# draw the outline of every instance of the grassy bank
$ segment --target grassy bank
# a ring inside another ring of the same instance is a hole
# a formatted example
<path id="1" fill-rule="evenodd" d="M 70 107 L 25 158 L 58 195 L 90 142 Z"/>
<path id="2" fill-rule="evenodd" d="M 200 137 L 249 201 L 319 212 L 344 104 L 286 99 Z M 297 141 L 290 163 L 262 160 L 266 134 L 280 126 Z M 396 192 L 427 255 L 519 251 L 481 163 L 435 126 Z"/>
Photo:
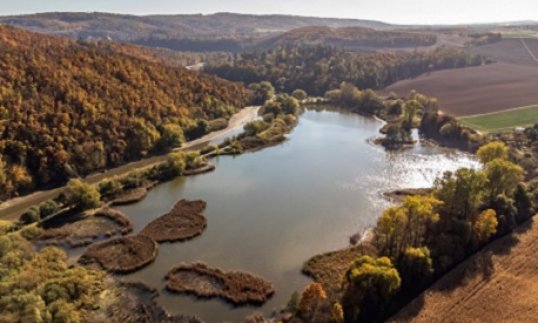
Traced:
<path id="1" fill-rule="evenodd" d="M 538 122 L 538 105 L 532 105 L 534 106 L 529 106 L 512 109 L 494 113 L 475 115 L 459 118 L 463 123 L 473 128 L 483 132 L 495 132 L 512 129 L 518 127 L 525 127 L 530 126 Z"/>

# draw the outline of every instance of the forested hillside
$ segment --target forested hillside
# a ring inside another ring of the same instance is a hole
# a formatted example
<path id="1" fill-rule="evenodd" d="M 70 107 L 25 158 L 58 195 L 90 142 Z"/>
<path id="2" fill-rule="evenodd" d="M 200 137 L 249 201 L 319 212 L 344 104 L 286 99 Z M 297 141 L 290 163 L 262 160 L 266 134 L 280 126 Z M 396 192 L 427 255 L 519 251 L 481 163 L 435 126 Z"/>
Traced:
<path id="1" fill-rule="evenodd" d="M 129 41 L 147 38 L 168 38 L 173 39 L 192 38 L 217 35 L 231 37 L 242 37 L 275 32 L 281 32 L 301 27 L 312 26 L 325 26 L 334 28 L 343 27 L 363 27 L 380 29 L 391 27 L 391 25 L 375 21 L 355 19 L 322 18 L 285 15 L 255 15 L 228 13 L 219 13 L 207 15 L 194 14 L 190 15 L 157 15 L 139 16 L 104 13 L 57 12 L 26 15 L 0 17 L 1 23 L 20 27 L 43 33 L 60 35 L 84 39 L 106 39 L 110 37 L 114 40 Z"/>
<path id="2" fill-rule="evenodd" d="M 408 47 L 427 46 L 435 44 L 437 39 L 435 34 L 416 32 L 380 31 L 368 28 L 356 27 L 332 28 L 321 26 L 312 26 L 294 29 L 263 42 L 256 46 L 260 48 L 272 48 L 293 45 L 297 46 L 306 45 L 321 45 L 343 47 L 347 49 L 389 47 L 393 48 L 402 47 Z"/>
<path id="3" fill-rule="evenodd" d="M 4 197 L 42 186 L 61 183 L 71 176 L 87 174 L 92 171 L 122 164 L 157 151 L 164 151 L 187 138 L 200 136 L 209 130 L 206 120 L 228 118 L 236 109 L 245 106 L 247 95 L 242 86 L 210 76 L 203 76 L 182 68 L 174 68 L 141 59 L 99 45 L 40 35 L 0 25 L 0 135 L 0 183 Z"/>
<path id="4" fill-rule="evenodd" d="M 343 82 L 350 83 L 361 88 L 381 88 L 400 80 L 417 76 L 428 71 L 486 64 L 486 57 L 470 54 L 461 49 L 442 47 L 426 52 L 366 53 L 351 53 L 337 47 L 321 46 L 286 46 L 266 51 L 249 54 L 238 54 L 231 62 L 211 65 L 204 67 L 205 71 L 233 81 L 241 81 L 247 84 L 267 80 L 274 84 L 277 90 L 290 92 L 298 88 L 306 90 L 309 94 L 322 95 L 328 90 L 336 88 Z"/>

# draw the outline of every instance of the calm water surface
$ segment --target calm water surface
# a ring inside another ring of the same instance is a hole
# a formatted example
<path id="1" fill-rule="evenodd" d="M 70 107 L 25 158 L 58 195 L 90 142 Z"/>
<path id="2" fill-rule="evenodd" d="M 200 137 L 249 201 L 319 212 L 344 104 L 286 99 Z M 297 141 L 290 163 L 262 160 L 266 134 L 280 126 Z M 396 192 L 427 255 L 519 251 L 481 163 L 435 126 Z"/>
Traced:
<path id="1" fill-rule="evenodd" d="M 301 116 L 299 124 L 284 144 L 236 157 L 220 157 L 211 161 L 216 165 L 216 172 L 179 179 L 157 186 L 142 202 L 118 209 L 132 218 L 136 232 L 152 220 L 166 212 L 181 198 L 207 200 L 208 227 L 202 235 L 190 241 L 159 245 L 159 255 L 153 264 L 123 278 L 143 281 L 159 289 L 162 295 L 157 299 L 169 312 L 196 315 L 208 322 L 237 321 L 256 310 L 268 314 L 286 304 L 293 292 L 302 289 L 310 280 L 299 272 L 304 261 L 314 255 L 344 247 L 348 244 L 348 237 L 373 225 L 378 215 L 389 203 L 382 198 L 382 192 L 400 188 L 415 188 L 431 186 L 435 178 L 443 172 L 461 167 L 477 167 L 478 163 L 470 155 L 433 147 L 418 147 L 402 152 L 386 152 L 381 148 L 368 143 L 368 139 L 378 135 L 378 129 L 383 125 L 380 121 L 352 114 L 324 111 L 307 111 Z M 179 262 L 201 261 L 225 269 L 249 271 L 272 281 L 276 288 L 276 295 L 262 307 L 234 307 L 220 300 L 197 300 L 193 297 L 165 292 L 163 276 Z"/>

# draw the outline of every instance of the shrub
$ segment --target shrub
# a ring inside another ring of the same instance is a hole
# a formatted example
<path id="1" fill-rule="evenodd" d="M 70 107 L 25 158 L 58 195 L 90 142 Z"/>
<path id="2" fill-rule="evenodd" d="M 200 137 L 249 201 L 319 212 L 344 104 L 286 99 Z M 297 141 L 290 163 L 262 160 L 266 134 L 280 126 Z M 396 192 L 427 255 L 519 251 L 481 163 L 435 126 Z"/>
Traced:
<path id="1" fill-rule="evenodd" d="M 434 271 L 429 249 L 426 247 L 419 248 L 409 247 L 405 250 L 398 266 L 398 271 L 401 276 L 403 289 L 407 291 L 418 291 L 428 283 L 431 278 Z"/>
<path id="2" fill-rule="evenodd" d="M 185 138 L 182 127 L 176 124 L 169 123 L 164 125 L 160 127 L 161 136 L 157 144 L 158 150 L 165 151 L 172 148 L 176 147 L 180 147 L 185 140 Z"/>
<path id="3" fill-rule="evenodd" d="M 532 197 L 524 183 L 519 183 L 516 188 L 514 194 L 514 198 L 515 206 L 517 209 L 517 221 L 520 223 L 529 219 L 533 215 L 534 211 L 533 201 Z"/>
<path id="4" fill-rule="evenodd" d="M 22 214 L 20 217 L 20 222 L 26 225 L 29 224 L 34 223 L 40 220 L 40 211 L 38 207 L 34 206 L 33 206 Z"/>
<path id="5" fill-rule="evenodd" d="M 508 159 L 508 150 L 509 152 L 508 146 L 502 142 L 498 141 L 493 141 L 479 148 L 477 152 L 477 156 L 484 165 L 498 158 L 503 159 Z"/>
<path id="6" fill-rule="evenodd" d="M 48 200 L 42 203 L 41 203 L 39 207 L 40 215 L 41 218 L 44 218 L 57 212 L 60 210 L 60 205 L 53 200 Z"/>
<path id="7" fill-rule="evenodd" d="M 101 195 L 106 197 L 113 196 L 119 193 L 123 190 L 123 185 L 116 179 L 105 179 L 98 184 L 98 189 Z"/>
<path id="8" fill-rule="evenodd" d="M 264 121 L 259 120 L 256 120 L 249 122 L 243 127 L 246 136 L 253 136 L 269 128 L 270 124 L 269 124 Z"/>
<path id="9" fill-rule="evenodd" d="M 0 236 L 0 258 L 1 258 L 10 250 L 11 246 L 11 241 L 8 237 L 4 236 Z"/>
<path id="10" fill-rule="evenodd" d="M 274 115 L 271 113 L 267 113 L 262 116 L 263 121 L 265 121 L 265 122 L 270 124 L 271 123 L 272 123 L 274 119 Z"/>
<path id="11" fill-rule="evenodd" d="M 304 100 L 308 97 L 307 92 L 301 89 L 297 89 L 292 92 L 292 97 L 300 101 Z"/>
<path id="12" fill-rule="evenodd" d="M 21 231 L 21 236 L 27 240 L 32 240 L 36 238 L 42 234 L 43 232 L 44 231 L 40 228 L 36 226 L 30 226 L 23 228 Z"/>
<path id="13" fill-rule="evenodd" d="M 137 188 L 142 186 L 144 182 L 144 177 L 141 171 L 134 171 L 130 173 L 125 177 L 120 180 L 120 183 L 123 187 L 125 190 Z"/>
<path id="14" fill-rule="evenodd" d="M 403 113 L 403 104 L 402 100 L 395 100 L 394 102 L 393 100 L 389 106 L 388 111 L 389 114 L 399 116 Z"/>
<path id="15" fill-rule="evenodd" d="M 218 152 L 219 147 L 216 145 L 212 144 L 204 147 L 200 152 L 205 155 L 206 154 L 214 152 Z"/>
<path id="16" fill-rule="evenodd" d="M 208 162 L 206 158 L 202 156 L 200 156 L 200 153 L 196 151 L 191 151 L 184 154 L 184 159 L 186 164 L 186 168 L 189 169 L 194 169 L 202 167 L 207 165 Z"/>
<path id="17" fill-rule="evenodd" d="M 97 208 L 100 204 L 100 200 L 101 196 L 99 192 L 95 186 L 89 184 L 77 179 L 74 179 L 68 182 L 67 189 L 68 202 L 83 210 Z"/>
<path id="18" fill-rule="evenodd" d="M 489 238 L 495 234 L 497 230 L 498 222 L 495 210 L 491 209 L 487 209 L 479 214 L 476 219 L 473 226 L 473 231 L 475 239 L 479 243 L 486 242 Z"/>
<path id="19" fill-rule="evenodd" d="M 361 320 L 368 321 L 374 321 L 380 318 L 385 314 L 386 306 L 393 295 L 400 289 L 401 279 L 398 272 L 392 264 L 389 258 L 385 257 L 374 259 L 368 256 L 362 256 L 351 265 L 344 277 L 344 295 L 342 299 L 342 304 L 344 311 L 345 318 L 347 322 L 356 322 Z"/>
<path id="20" fill-rule="evenodd" d="M 228 120 L 224 118 L 221 118 L 217 119 L 209 121 L 209 131 L 217 131 L 223 129 L 225 129 L 228 125 Z"/>
<path id="21" fill-rule="evenodd" d="M 308 319 L 314 317 L 321 302 L 327 298 L 327 296 L 322 286 L 318 283 L 310 283 L 304 290 L 301 296 L 299 303 L 299 312 L 303 318 Z"/>
<path id="22" fill-rule="evenodd" d="M 229 154 L 235 155 L 240 154 L 243 152 L 243 147 L 239 141 L 235 140 L 231 142 L 229 146 L 224 149 L 224 153 Z"/>
<path id="23" fill-rule="evenodd" d="M 177 176 L 181 175 L 184 171 L 186 167 L 186 162 L 184 154 L 181 152 L 176 152 L 168 155 L 167 164 L 172 171 L 172 173 L 177 175 L 175 176 Z"/>

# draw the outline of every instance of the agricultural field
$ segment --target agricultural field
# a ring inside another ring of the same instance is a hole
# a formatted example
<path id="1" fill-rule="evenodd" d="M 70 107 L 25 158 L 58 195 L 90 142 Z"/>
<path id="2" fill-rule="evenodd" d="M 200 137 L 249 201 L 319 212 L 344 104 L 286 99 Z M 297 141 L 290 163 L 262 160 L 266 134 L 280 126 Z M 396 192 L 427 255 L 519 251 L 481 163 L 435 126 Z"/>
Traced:
<path id="1" fill-rule="evenodd" d="M 515 107 L 524 107 L 538 104 L 538 91 L 536 91 L 536 78 L 538 74 L 538 63 L 533 56 L 538 54 L 538 40 L 527 39 L 523 42 L 519 39 L 506 39 L 499 42 L 471 49 L 474 53 L 486 55 L 494 59 L 496 63 L 482 66 L 432 72 L 424 74 L 416 78 L 400 81 L 387 87 L 381 91 L 382 95 L 394 92 L 400 95 L 405 95 L 412 90 L 416 90 L 429 96 L 438 97 L 442 112 L 458 116 L 466 116 L 503 111 Z"/>
<path id="2" fill-rule="evenodd" d="M 429 322 L 535 322 L 538 314 L 538 300 L 535 296 L 538 292 L 538 284 L 535 278 L 538 273 L 538 259 L 535 255 L 538 236 L 538 222 L 531 220 L 520 227 L 513 233 L 494 242 L 452 270 L 412 302 L 406 306 L 387 322 Z"/>
<path id="3" fill-rule="evenodd" d="M 534 105 L 530 106 L 517 108 L 499 112 L 468 116 L 460 118 L 462 122 L 480 131 L 487 132 L 493 132 L 511 129 L 518 127 L 526 127 L 538 123 L 538 105 Z"/>

